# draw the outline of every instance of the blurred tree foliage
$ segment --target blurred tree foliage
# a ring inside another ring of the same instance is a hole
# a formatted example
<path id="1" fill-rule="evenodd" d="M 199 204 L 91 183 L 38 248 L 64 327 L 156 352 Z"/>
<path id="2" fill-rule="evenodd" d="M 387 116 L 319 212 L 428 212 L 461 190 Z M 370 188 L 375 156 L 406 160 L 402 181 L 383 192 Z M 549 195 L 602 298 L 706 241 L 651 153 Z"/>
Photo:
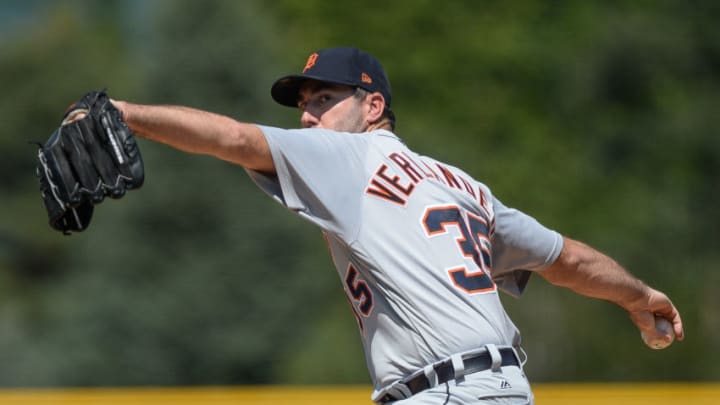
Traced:
<path id="1" fill-rule="evenodd" d="M 720 139 L 717 135 L 720 76 L 720 8 L 712 1 L 679 2 L 395 1 L 378 8 L 365 2 L 293 1 L 98 1 L 8 2 L 1 6 L 0 71 L 4 90 L 0 102 L 0 194 L 4 210 L 0 210 L 0 386 L 149 385 L 272 383 L 367 383 L 367 376 L 355 324 L 317 230 L 290 214 L 260 192 L 240 168 L 203 156 L 190 155 L 140 140 L 148 177 L 144 188 L 98 207 L 90 231 L 65 238 L 48 228 L 37 192 L 32 142 L 45 140 L 68 104 L 90 88 L 108 88 L 112 97 L 150 103 L 183 104 L 223 113 L 241 120 L 284 126 L 296 126 L 297 112 L 274 105 L 267 90 L 274 77 L 299 70 L 312 50 L 333 45 L 355 45 L 374 53 L 383 61 L 392 81 L 399 135 L 418 150 L 463 167 L 488 184 L 502 200 L 537 217 L 547 225 L 608 252 L 650 284 L 669 293 L 684 314 L 688 340 L 662 352 L 646 350 L 621 309 L 533 281 L 525 297 L 504 301 L 522 331 L 529 356 L 528 373 L 533 381 L 626 380 L 717 380 L 720 376 L 720 319 L 713 314 L 718 307 L 720 218 L 716 205 L 720 192 Z"/>

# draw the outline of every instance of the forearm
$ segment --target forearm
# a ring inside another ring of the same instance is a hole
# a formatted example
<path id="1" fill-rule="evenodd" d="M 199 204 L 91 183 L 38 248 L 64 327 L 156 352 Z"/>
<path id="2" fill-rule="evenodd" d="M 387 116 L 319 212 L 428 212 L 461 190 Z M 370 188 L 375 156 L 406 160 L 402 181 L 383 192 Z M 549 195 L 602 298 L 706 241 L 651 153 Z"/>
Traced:
<path id="1" fill-rule="evenodd" d="M 273 167 L 268 146 L 260 128 L 254 125 L 240 122 L 226 116 L 182 106 L 163 106 L 134 104 L 115 100 L 115 105 L 122 111 L 124 119 L 133 132 L 144 138 L 171 146 L 185 152 L 210 155 L 255 170 L 273 172 Z"/>
<path id="2" fill-rule="evenodd" d="M 566 238 L 564 248 L 560 256 L 553 265 L 540 273 L 546 280 L 555 285 L 566 287 L 579 294 L 590 297 L 610 301 L 630 311 L 634 310 L 640 302 L 646 301 L 650 294 L 651 289 L 643 282 L 630 274 L 624 268 L 611 258 L 580 242 Z"/>
<path id="3" fill-rule="evenodd" d="M 549 267 L 539 272 L 546 280 L 555 285 L 567 287 L 575 292 L 589 297 L 601 299 L 613 302 L 622 307 L 628 312 L 631 319 L 642 332 L 655 337 L 660 336 L 655 326 L 655 315 L 664 318 L 672 323 L 674 332 L 679 340 L 685 338 L 680 314 L 671 301 L 665 294 L 648 286 L 643 282 L 632 275 L 616 262 L 609 257 L 586 245 L 565 237 L 563 250 L 557 260 Z M 668 336 L 662 336 L 667 342 Z"/>

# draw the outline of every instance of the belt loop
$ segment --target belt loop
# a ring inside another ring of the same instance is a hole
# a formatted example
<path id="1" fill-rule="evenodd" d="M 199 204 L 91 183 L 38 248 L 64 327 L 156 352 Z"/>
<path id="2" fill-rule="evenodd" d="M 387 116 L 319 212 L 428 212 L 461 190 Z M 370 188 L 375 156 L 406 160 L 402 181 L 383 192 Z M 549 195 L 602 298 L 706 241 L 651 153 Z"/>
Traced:
<path id="1" fill-rule="evenodd" d="M 405 399 L 410 397 L 414 394 L 410 390 L 408 386 L 402 381 L 397 381 L 391 385 L 387 390 L 386 394 L 388 394 L 397 399 Z"/>
<path id="2" fill-rule="evenodd" d="M 502 357 L 497 347 L 493 344 L 486 344 L 486 348 L 491 357 L 492 363 L 491 368 L 493 372 L 499 371 L 502 365 Z"/>
<path id="3" fill-rule="evenodd" d="M 424 374 L 428 381 L 431 388 L 437 386 L 438 384 L 438 376 L 433 364 L 426 365 L 423 369 Z"/>
<path id="4" fill-rule="evenodd" d="M 464 376 L 465 370 L 464 361 L 461 354 L 455 354 L 450 357 L 454 371 L 454 379 L 460 381 L 464 380 Z"/>
<path id="5" fill-rule="evenodd" d="M 513 347 L 516 356 L 520 363 L 520 367 L 523 368 L 526 363 L 527 363 L 528 359 L 527 353 L 525 351 L 522 347 L 523 346 L 517 346 L 517 350 Z M 522 353 L 523 357 L 521 358 L 519 354 L 518 350 Z"/>

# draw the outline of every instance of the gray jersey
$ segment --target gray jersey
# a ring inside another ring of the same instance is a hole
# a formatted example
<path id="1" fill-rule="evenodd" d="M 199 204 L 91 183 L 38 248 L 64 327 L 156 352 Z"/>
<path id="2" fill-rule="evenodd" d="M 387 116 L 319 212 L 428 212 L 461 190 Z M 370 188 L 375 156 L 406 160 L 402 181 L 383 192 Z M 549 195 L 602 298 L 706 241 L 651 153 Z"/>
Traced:
<path id="1" fill-rule="evenodd" d="M 266 192 L 290 209 L 320 227 L 326 236 L 333 260 L 358 322 L 370 375 L 377 390 L 435 361 L 488 344 L 515 346 L 520 342 L 520 333 L 504 311 L 498 296 L 498 288 L 517 296 L 521 293 L 532 271 L 541 269 L 554 261 L 562 248 L 562 237 L 521 212 L 504 206 L 494 197 L 486 186 L 457 168 L 412 152 L 391 132 L 380 130 L 362 134 L 341 133 L 319 129 L 288 130 L 261 126 L 269 143 L 278 177 L 269 177 L 249 170 L 250 177 Z"/>

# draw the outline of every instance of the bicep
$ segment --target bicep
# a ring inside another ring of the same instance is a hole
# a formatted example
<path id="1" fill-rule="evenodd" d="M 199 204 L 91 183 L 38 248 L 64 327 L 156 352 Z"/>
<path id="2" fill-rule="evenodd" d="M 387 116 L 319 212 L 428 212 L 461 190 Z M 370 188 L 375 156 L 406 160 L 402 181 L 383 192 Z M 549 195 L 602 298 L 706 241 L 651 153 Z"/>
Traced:
<path id="1" fill-rule="evenodd" d="M 602 278 L 608 270 L 614 270 L 619 267 L 612 259 L 586 244 L 576 240 L 571 239 L 567 237 L 563 237 L 563 248 L 555 261 L 546 268 L 538 273 L 549 282 L 555 285 L 563 286 L 575 289 L 584 287 L 589 284 L 592 284 L 594 280 Z"/>
<path id="2" fill-rule="evenodd" d="M 555 261 L 548 266 L 537 273 L 553 285 L 566 285 L 567 281 L 572 278 L 572 273 L 575 272 L 581 260 L 581 253 L 583 249 L 582 244 L 566 237 L 563 237 L 563 246 L 561 251 Z"/>
<path id="3" fill-rule="evenodd" d="M 220 158 L 227 161 L 238 164 L 248 169 L 268 174 L 275 174 L 275 167 L 269 145 L 262 130 L 257 125 L 242 123 L 238 122 L 235 127 L 230 136 L 226 138 L 224 144 L 220 145 L 215 155 Z"/>

